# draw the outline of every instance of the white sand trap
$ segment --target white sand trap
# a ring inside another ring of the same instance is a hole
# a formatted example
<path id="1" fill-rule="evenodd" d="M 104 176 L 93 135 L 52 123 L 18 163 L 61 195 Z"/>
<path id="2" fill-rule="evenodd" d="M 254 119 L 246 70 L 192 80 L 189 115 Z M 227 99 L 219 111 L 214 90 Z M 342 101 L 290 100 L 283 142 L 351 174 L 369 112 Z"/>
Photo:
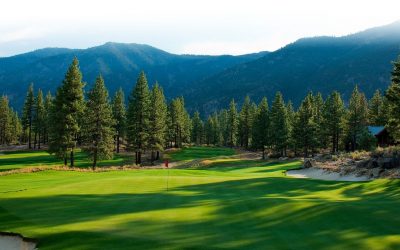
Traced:
<path id="1" fill-rule="evenodd" d="M 330 171 L 312 167 L 313 168 L 309 168 L 297 170 L 290 170 L 285 173 L 289 176 L 291 176 L 297 178 L 307 178 L 324 180 L 335 181 L 354 181 L 352 182 L 361 181 L 366 181 L 370 180 L 368 177 L 364 176 L 357 176 L 354 174 L 341 175 L 340 173 Z"/>
<path id="2" fill-rule="evenodd" d="M 36 250 L 36 243 L 32 240 L 25 238 L 18 234 L 8 233 L 0 233 L 0 250 Z"/>

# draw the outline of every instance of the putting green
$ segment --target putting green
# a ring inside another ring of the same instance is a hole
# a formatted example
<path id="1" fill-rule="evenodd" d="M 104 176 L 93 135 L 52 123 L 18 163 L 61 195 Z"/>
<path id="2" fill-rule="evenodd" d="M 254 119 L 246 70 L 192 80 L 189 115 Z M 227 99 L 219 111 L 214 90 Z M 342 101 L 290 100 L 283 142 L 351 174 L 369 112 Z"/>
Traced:
<path id="1" fill-rule="evenodd" d="M 299 162 L 266 162 L 225 158 L 220 160 L 216 159 L 203 169 L 180 169 L 170 170 L 162 169 L 97 172 L 47 171 L 34 173 L 0 176 L 0 231 L 11 231 L 39 239 L 39 249 L 226 249 L 400 249 L 400 240 L 398 211 L 400 207 L 400 180 L 382 180 L 354 183 L 321 181 L 286 177 L 281 171 L 299 166 Z M 182 151 L 175 158 L 185 158 L 186 151 Z M 215 149 L 204 147 L 203 151 L 213 153 Z"/>

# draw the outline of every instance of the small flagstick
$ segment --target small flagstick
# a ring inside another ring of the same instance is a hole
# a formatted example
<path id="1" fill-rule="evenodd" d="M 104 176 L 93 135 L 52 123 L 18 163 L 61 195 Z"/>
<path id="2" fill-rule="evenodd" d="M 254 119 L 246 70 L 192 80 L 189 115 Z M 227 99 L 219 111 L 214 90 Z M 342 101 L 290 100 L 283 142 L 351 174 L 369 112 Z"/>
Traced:
<path id="1" fill-rule="evenodd" d="M 169 189 L 169 173 L 170 175 L 169 170 L 168 163 L 168 159 L 166 159 L 165 162 L 165 166 L 167 169 L 167 193 Z"/>

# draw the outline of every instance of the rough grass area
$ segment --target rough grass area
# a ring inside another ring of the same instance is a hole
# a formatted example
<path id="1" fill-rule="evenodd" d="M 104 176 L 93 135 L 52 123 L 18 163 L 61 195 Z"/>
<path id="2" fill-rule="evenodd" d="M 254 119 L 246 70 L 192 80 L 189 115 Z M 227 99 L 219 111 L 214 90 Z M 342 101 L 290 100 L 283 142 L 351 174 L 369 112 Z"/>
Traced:
<path id="1" fill-rule="evenodd" d="M 63 165 L 63 161 L 50 154 L 43 150 L 37 150 L 31 151 L 25 150 L 27 151 L 7 151 L 0 154 L 0 171 L 5 171 L 22 168 L 33 167 L 50 167 L 59 166 Z M 112 160 L 108 160 L 100 161 L 98 164 L 99 167 L 104 166 L 120 166 L 126 164 L 129 160 L 127 156 L 121 155 L 116 155 Z M 86 154 L 77 150 L 76 155 L 75 163 L 76 167 L 91 167 L 91 163 Z"/>
<path id="2" fill-rule="evenodd" d="M 27 237 L 38 238 L 40 249 L 400 249 L 400 243 L 398 210 L 400 206 L 400 180 L 378 180 L 371 182 L 349 183 L 290 178 L 285 176 L 282 172 L 299 166 L 300 162 L 267 162 L 224 158 L 210 160 L 210 164 L 200 169 L 155 169 L 103 172 L 46 171 L 34 173 L 0 176 L 0 231 L 18 232 Z M 174 154 L 175 159 L 186 159 L 197 156 L 189 152 L 200 152 L 203 157 L 208 152 L 215 157 L 215 149 L 210 148 L 184 150 Z"/>

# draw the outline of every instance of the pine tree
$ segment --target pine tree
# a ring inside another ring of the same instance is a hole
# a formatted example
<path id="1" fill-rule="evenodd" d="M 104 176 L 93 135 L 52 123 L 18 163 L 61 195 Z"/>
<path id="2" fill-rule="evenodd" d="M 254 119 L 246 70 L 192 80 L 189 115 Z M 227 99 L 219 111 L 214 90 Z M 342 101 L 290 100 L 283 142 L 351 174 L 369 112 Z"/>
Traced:
<path id="1" fill-rule="evenodd" d="M 35 100 L 34 95 L 33 84 L 31 83 L 28 89 L 23 109 L 23 115 L 22 119 L 23 131 L 27 131 L 27 135 L 28 147 L 30 150 L 32 147 L 32 141 L 31 143 L 32 135 L 32 130 L 34 111 Z"/>
<path id="2" fill-rule="evenodd" d="M 220 126 L 220 127 L 222 139 L 222 145 L 227 146 L 228 146 L 229 136 L 229 132 L 228 125 L 229 115 L 227 110 L 225 109 L 221 109 L 218 115 L 218 118 Z"/>
<path id="3" fill-rule="evenodd" d="M 45 108 L 43 100 L 43 94 L 41 90 L 39 88 L 38 93 L 35 101 L 34 112 L 33 126 L 34 132 L 34 147 L 35 149 L 37 144 L 39 150 L 41 147 L 41 141 L 43 138 L 43 127 L 45 123 Z"/>
<path id="4" fill-rule="evenodd" d="M 115 128 L 115 131 L 116 153 L 120 153 L 120 144 L 121 138 L 123 138 L 125 134 L 126 126 L 126 116 L 125 99 L 123 91 L 121 87 L 115 94 L 113 99 L 112 101 L 112 105 L 113 117 L 115 121 L 114 130 Z"/>
<path id="5" fill-rule="evenodd" d="M 182 142 L 189 143 L 190 143 L 191 134 L 192 126 L 192 122 L 189 114 L 186 109 L 184 105 L 184 101 L 183 97 L 180 97 L 183 109 L 183 127 L 182 138 Z"/>
<path id="6" fill-rule="evenodd" d="M 219 146 L 221 146 L 223 142 L 221 127 L 219 120 L 218 113 L 216 112 L 215 111 L 212 117 L 214 125 L 213 138 L 213 144 Z"/>
<path id="7" fill-rule="evenodd" d="M 394 66 L 391 79 L 391 84 L 387 90 L 386 94 L 387 102 L 388 100 L 389 112 L 388 129 L 391 134 L 396 142 L 400 142 L 400 55 L 397 61 L 393 62 Z"/>
<path id="8" fill-rule="evenodd" d="M 129 101 L 127 116 L 127 136 L 129 148 L 135 151 L 135 159 L 136 165 L 140 165 L 142 162 L 141 157 L 144 150 L 148 147 L 149 131 L 150 105 L 150 93 L 146 77 L 144 73 L 145 72 L 141 72 L 137 80 L 136 85 L 131 94 Z"/>
<path id="9" fill-rule="evenodd" d="M 385 125 L 385 121 L 382 118 L 383 109 L 382 111 L 383 103 L 383 98 L 379 90 L 376 90 L 376 91 L 371 99 L 370 98 L 369 105 L 369 112 L 368 114 L 369 124 L 375 126 L 381 126 Z"/>
<path id="10" fill-rule="evenodd" d="M 235 146 L 237 142 L 238 122 L 238 116 L 236 108 L 236 104 L 234 100 L 232 98 L 232 102 L 231 100 L 230 105 L 228 113 L 228 126 L 227 124 L 228 132 L 228 144 L 230 147 L 234 147 Z"/>
<path id="11" fill-rule="evenodd" d="M 350 101 L 347 119 L 347 134 L 348 142 L 352 151 L 356 150 L 358 147 L 358 141 L 364 130 L 365 130 L 368 123 L 368 104 L 364 94 L 359 92 L 357 85 L 353 91 Z"/>
<path id="12" fill-rule="evenodd" d="M 203 123 L 200 117 L 200 113 L 197 111 L 196 111 L 193 116 L 192 121 L 193 126 L 191 136 L 192 134 L 192 143 L 193 141 L 196 145 L 200 145 L 202 144 L 203 132 Z"/>
<path id="13" fill-rule="evenodd" d="M 339 93 L 336 91 L 329 95 L 324 104 L 323 113 L 323 120 L 322 124 L 324 133 L 326 137 L 327 137 L 331 144 L 332 153 L 335 154 L 339 151 L 339 142 L 341 138 L 343 131 L 345 108 L 344 103 Z"/>
<path id="14" fill-rule="evenodd" d="M 316 131 L 317 126 L 315 122 L 314 115 L 315 115 L 313 101 L 313 96 L 310 92 L 302 102 L 298 110 L 294 125 L 294 132 L 293 132 L 297 146 L 303 149 L 304 157 L 308 157 L 310 149 L 312 153 L 317 143 L 317 129 Z"/>
<path id="15" fill-rule="evenodd" d="M 252 109 L 249 96 L 246 96 L 240 113 L 239 116 L 239 138 L 241 146 L 246 148 L 246 150 L 249 146 L 249 142 L 251 137 L 251 132 L 253 119 L 252 114 Z"/>
<path id="16" fill-rule="evenodd" d="M 190 141 L 190 132 L 192 128 L 191 123 L 190 117 L 186 110 L 184 106 L 184 101 L 183 97 L 173 99 L 169 106 L 168 113 L 168 117 L 169 121 L 168 123 L 169 137 L 169 141 L 176 147 L 182 147 L 182 143 Z"/>
<path id="17" fill-rule="evenodd" d="M 149 130 L 149 148 L 151 151 L 151 163 L 153 164 L 154 160 L 159 158 L 159 152 L 164 150 L 165 140 L 165 132 L 167 128 L 166 116 L 167 114 L 167 107 L 165 99 L 162 88 L 156 83 L 153 88 L 151 94 L 150 109 Z"/>
<path id="18" fill-rule="evenodd" d="M 7 144 L 11 143 L 12 141 L 12 116 L 11 116 L 9 104 L 8 99 L 5 95 L 0 98 L 0 145 Z"/>
<path id="19" fill-rule="evenodd" d="M 74 151 L 78 142 L 84 108 L 84 98 L 83 89 L 84 85 L 82 81 L 82 75 L 79 68 L 79 63 L 76 57 L 74 58 L 72 63 L 68 69 L 62 84 L 58 89 L 55 97 L 51 112 L 51 121 L 49 135 L 49 151 L 56 154 L 58 156 L 64 158 L 64 164 L 67 165 L 67 154 L 70 153 L 70 166 L 74 167 Z"/>
<path id="20" fill-rule="evenodd" d="M 282 94 L 279 92 L 277 92 L 272 105 L 270 114 L 271 128 L 271 141 L 274 148 L 276 152 L 282 156 L 286 156 L 286 151 L 289 141 L 289 122 L 286 107 L 283 100 Z"/>
<path id="21" fill-rule="evenodd" d="M 209 145 L 214 143 L 213 139 L 214 131 L 214 121 L 211 116 L 208 116 L 208 118 L 205 125 L 205 132 L 206 144 Z"/>
<path id="22" fill-rule="evenodd" d="M 286 108 L 288 120 L 289 133 L 288 146 L 290 148 L 294 151 L 295 154 L 297 154 L 297 149 L 296 144 L 294 138 L 294 125 L 296 118 L 296 113 L 294 110 L 293 105 L 291 101 L 288 101 Z"/>
<path id="23" fill-rule="evenodd" d="M 20 137 L 22 133 L 22 126 L 20 118 L 19 119 L 18 113 L 13 111 L 14 110 L 10 108 L 9 110 L 11 119 L 11 131 L 10 140 L 12 143 L 16 143 L 20 142 Z"/>
<path id="24" fill-rule="evenodd" d="M 53 101 L 53 98 L 50 92 L 48 92 L 45 98 L 44 105 L 45 114 L 44 115 L 43 134 L 43 143 L 48 143 L 49 133 L 49 127 L 51 123 L 51 118 L 50 118 Z"/>
<path id="25" fill-rule="evenodd" d="M 313 122 L 315 125 L 315 145 L 314 143 L 312 150 L 314 154 L 316 150 L 318 149 L 316 148 L 326 148 L 327 144 L 326 145 L 326 140 L 324 130 L 322 123 L 323 123 L 323 111 L 324 101 L 321 93 L 317 93 L 317 94 L 313 96 L 312 104 L 313 106 Z"/>
<path id="26" fill-rule="evenodd" d="M 390 107 L 388 99 L 387 100 L 386 96 L 383 96 L 382 99 L 382 103 L 381 112 L 380 112 L 378 120 L 381 121 L 380 124 L 387 126 L 389 121 L 390 115 Z"/>
<path id="27" fill-rule="evenodd" d="M 265 159 L 265 148 L 270 145 L 269 144 L 270 132 L 269 109 L 268 105 L 267 98 L 264 97 L 259 104 L 254 118 L 253 125 L 253 129 L 252 136 L 253 140 L 252 143 L 254 148 L 257 149 L 261 149 L 262 151 L 262 159 Z"/>
<path id="28" fill-rule="evenodd" d="M 98 160 L 112 159 L 114 146 L 113 145 L 114 129 L 113 127 L 115 123 L 112 112 L 112 109 L 108 97 L 108 92 L 106 88 L 102 77 L 98 75 L 94 87 L 88 92 L 85 113 L 83 125 L 83 150 L 88 153 L 89 156 L 92 161 L 92 166 L 93 170 L 96 168 Z"/>

